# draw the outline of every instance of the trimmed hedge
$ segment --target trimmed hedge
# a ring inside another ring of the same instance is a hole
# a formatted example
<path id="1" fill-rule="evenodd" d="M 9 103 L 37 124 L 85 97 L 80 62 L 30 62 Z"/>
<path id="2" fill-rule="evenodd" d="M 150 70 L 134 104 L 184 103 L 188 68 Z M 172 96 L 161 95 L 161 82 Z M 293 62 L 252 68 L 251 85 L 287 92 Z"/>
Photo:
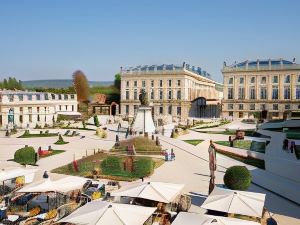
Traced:
<path id="1" fill-rule="evenodd" d="M 97 127 L 101 126 L 100 125 L 97 115 L 95 115 L 94 118 L 94 125 Z"/>
<path id="2" fill-rule="evenodd" d="M 147 158 L 140 158 L 134 162 L 134 166 L 133 175 L 136 177 L 144 177 L 148 176 L 152 174 L 154 170 L 154 163 L 151 159 Z"/>
<path id="3" fill-rule="evenodd" d="M 14 157 L 14 161 L 21 164 L 35 164 L 36 162 L 36 154 L 34 148 L 30 146 L 25 146 L 25 147 L 20 149 L 15 152 Z"/>
<path id="4" fill-rule="evenodd" d="M 114 156 L 108 156 L 107 158 L 102 161 L 100 166 L 101 166 L 102 173 L 106 175 L 114 175 L 118 174 L 123 171 L 122 167 L 122 163 L 121 158 Z"/>
<path id="5" fill-rule="evenodd" d="M 226 170 L 226 172 L 224 176 L 224 184 L 230 189 L 235 190 L 239 190 L 243 191 L 248 189 L 251 183 L 252 177 L 248 169 L 244 166 L 232 166 Z"/>

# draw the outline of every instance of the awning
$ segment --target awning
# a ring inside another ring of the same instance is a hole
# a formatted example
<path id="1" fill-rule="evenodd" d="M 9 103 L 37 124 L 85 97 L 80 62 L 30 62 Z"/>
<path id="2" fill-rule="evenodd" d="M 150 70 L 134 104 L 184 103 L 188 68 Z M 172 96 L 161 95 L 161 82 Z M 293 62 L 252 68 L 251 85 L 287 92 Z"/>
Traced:
<path id="1" fill-rule="evenodd" d="M 244 220 L 232 218 L 225 217 L 213 216 L 201 214 L 182 212 L 180 212 L 177 216 L 175 220 L 173 221 L 172 225 L 259 225 L 259 223 L 251 221 Z"/>
<path id="2" fill-rule="evenodd" d="M 85 183 L 87 179 L 78 177 L 74 177 L 70 176 L 54 181 L 53 181 L 49 178 L 38 181 L 28 185 L 17 191 L 20 193 L 38 193 L 55 192 L 66 193 L 74 190 L 81 189 Z"/>
<path id="3" fill-rule="evenodd" d="M 36 171 L 38 170 L 36 169 L 30 169 L 17 168 L 9 170 L 4 170 L 0 171 L 0 182 L 1 182 L 12 179 L 22 176 L 25 176 L 25 183 L 29 183 L 32 182 Z"/>
<path id="4" fill-rule="evenodd" d="M 207 198 L 201 207 L 206 209 L 229 213 L 244 215 L 257 217 L 261 218 L 265 201 L 265 194 L 250 192 L 232 190 L 215 187 L 213 191 Z"/>
<path id="5" fill-rule="evenodd" d="M 115 191 L 111 193 L 111 196 L 132 197 L 137 198 L 141 198 L 155 201 L 160 202 L 169 203 L 175 200 L 175 199 L 181 192 L 185 185 L 181 184 L 177 184 L 160 182 L 142 182 L 144 183 L 139 183 L 132 185 L 125 186 L 120 189 Z"/>
<path id="6" fill-rule="evenodd" d="M 62 222 L 82 225 L 140 225 L 144 224 L 147 219 L 153 214 L 156 209 L 155 207 L 145 207 L 133 205 L 121 204 L 111 203 L 97 200 L 88 203 L 66 217 L 57 222 L 62 223 Z"/>

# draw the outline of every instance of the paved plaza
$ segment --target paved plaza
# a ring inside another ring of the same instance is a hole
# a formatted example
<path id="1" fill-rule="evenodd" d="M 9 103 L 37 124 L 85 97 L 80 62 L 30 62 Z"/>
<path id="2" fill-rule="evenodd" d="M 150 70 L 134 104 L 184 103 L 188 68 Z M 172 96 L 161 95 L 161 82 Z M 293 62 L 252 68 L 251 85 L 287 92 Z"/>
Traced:
<path id="1" fill-rule="evenodd" d="M 195 212 L 202 212 L 200 206 L 208 194 L 209 178 L 208 155 L 207 151 L 210 139 L 215 141 L 222 140 L 228 140 L 228 136 L 220 134 L 207 134 L 190 131 L 187 135 L 180 136 L 178 139 L 173 139 L 159 135 L 163 149 L 168 149 L 173 148 L 176 155 L 176 161 L 167 162 L 157 169 L 153 175 L 149 178 L 153 181 L 161 181 L 185 184 L 185 192 L 192 196 L 192 206 L 190 211 Z M 74 158 L 79 159 L 87 154 L 90 155 L 95 149 L 108 150 L 115 144 L 116 125 L 108 125 L 108 137 L 105 139 L 101 139 L 96 136 L 94 131 L 79 131 L 81 136 L 85 136 L 85 138 L 76 137 L 64 138 L 70 144 L 62 145 L 56 145 L 52 144 L 57 140 L 57 137 L 41 138 L 17 138 L 18 135 L 9 138 L 1 137 L 0 148 L 1 169 L 10 166 L 17 166 L 16 163 L 7 160 L 12 159 L 15 151 L 25 145 L 30 145 L 36 148 L 50 145 L 55 149 L 65 150 L 64 153 L 45 158 L 38 161 L 38 167 L 39 171 L 35 179 L 41 179 L 43 171 L 49 171 L 60 166 L 70 163 Z M 254 184 L 248 190 L 267 194 L 266 203 L 266 208 L 271 212 L 281 225 L 295 225 L 300 223 L 296 218 L 300 219 L 300 206 L 278 195 L 271 191 Z M 218 166 L 216 176 L 216 184 L 223 184 L 223 176 L 227 167 L 234 165 L 245 165 L 242 163 L 218 154 L 217 159 Z M 200 139 L 205 140 L 196 146 L 194 146 L 182 140 Z M 121 139 L 125 138 L 125 133 L 119 133 Z M 252 172 L 256 169 L 248 165 L 247 166 Z M 59 175 L 51 174 L 54 178 Z M 264 179 L 261 176 L 256 179 Z"/>

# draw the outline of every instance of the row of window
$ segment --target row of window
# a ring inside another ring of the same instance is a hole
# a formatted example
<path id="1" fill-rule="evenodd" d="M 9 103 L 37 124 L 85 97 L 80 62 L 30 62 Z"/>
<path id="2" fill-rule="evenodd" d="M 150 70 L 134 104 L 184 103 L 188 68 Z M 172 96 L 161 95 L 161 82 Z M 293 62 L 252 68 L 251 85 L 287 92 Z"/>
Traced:
<path id="1" fill-rule="evenodd" d="M 260 109 L 257 109 L 255 104 L 249 104 L 249 110 L 267 110 L 266 104 L 262 104 L 260 105 Z M 272 109 L 275 110 L 279 110 L 279 105 L 277 104 L 272 104 Z M 234 110 L 234 104 L 228 104 L 227 107 L 228 110 Z M 244 104 L 238 104 L 238 110 L 244 110 Z M 291 109 L 291 105 L 289 104 L 285 104 L 287 105 L 284 105 L 285 110 L 289 110 Z M 298 105 L 298 109 L 300 109 L 300 105 Z"/>
<path id="2" fill-rule="evenodd" d="M 141 86 L 145 88 L 146 86 L 146 80 L 142 80 L 141 82 Z M 167 83 L 170 88 L 172 86 L 172 82 L 174 81 L 171 80 L 167 80 Z M 133 85 L 134 87 L 138 87 L 138 82 L 136 79 L 134 82 L 133 80 Z M 181 85 L 181 80 L 176 80 L 176 84 L 179 88 Z M 163 87 L 163 83 L 164 81 L 162 80 L 157 81 L 159 82 L 159 87 Z M 152 80 L 150 82 L 150 86 L 153 87 L 154 87 L 154 82 L 156 81 Z M 126 87 L 129 87 L 130 85 L 130 81 L 126 81 Z"/>
<path id="3" fill-rule="evenodd" d="M 172 105 L 170 105 L 166 108 L 162 107 L 164 106 L 159 106 L 159 114 L 164 114 L 164 109 L 167 109 L 167 113 L 170 115 L 172 115 Z M 176 114 L 179 116 L 181 116 L 181 106 L 177 106 L 176 109 Z M 125 105 L 125 113 L 128 114 L 129 114 L 129 105 Z M 138 105 L 134 105 L 134 114 L 136 114 L 138 107 Z"/>
<path id="4" fill-rule="evenodd" d="M 43 112 L 49 113 L 49 107 L 43 107 L 44 110 Z M 38 114 L 39 112 L 40 114 L 41 110 L 42 107 L 36 107 L 37 111 Z M 28 107 L 28 113 L 32 113 L 33 111 L 32 112 L 32 107 Z M 19 109 L 21 114 L 22 112 L 23 114 L 23 109 L 26 107 L 20 107 Z M 63 107 L 62 105 L 59 105 L 59 111 L 62 111 L 63 109 Z M 9 112 L 11 114 L 13 114 L 14 110 L 15 109 L 10 109 Z M 68 107 L 68 105 L 63 106 L 65 107 L 64 109 L 67 111 Z M 71 105 L 72 111 L 74 111 L 74 105 Z"/>
<path id="5" fill-rule="evenodd" d="M 173 90 L 167 90 L 167 99 L 169 100 L 173 99 Z M 155 93 L 153 89 L 151 89 L 149 95 L 150 100 L 154 100 L 155 98 Z M 138 100 L 139 92 L 136 88 L 134 91 L 133 98 L 134 100 Z M 158 99 L 162 100 L 163 98 L 163 94 L 164 94 L 162 89 L 158 90 Z M 176 99 L 179 100 L 181 99 L 181 90 L 177 90 L 176 93 Z M 128 100 L 130 99 L 130 91 L 128 90 L 126 90 L 126 94 L 125 99 Z"/>
<path id="6" fill-rule="evenodd" d="M 268 92 L 267 87 L 262 87 L 260 88 L 259 99 L 267 99 L 268 97 Z M 272 99 L 277 100 L 275 99 L 279 99 L 279 93 L 278 86 L 273 86 L 272 89 Z M 285 86 L 284 89 L 284 99 L 291 99 L 291 90 L 289 86 Z M 256 96 L 256 91 L 255 87 L 250 87 L 249 92 L 249 99 L 257 99 L 258 96 Z M 245 99 L 245 88 L 243 87 L 239 87 L 238 92 L 238 99 Z M 230 99 L 234 99 L 234 89 L 230 87 L 230 88 L 227 89 L 227 98 Z M 296 86 L 296 91 L 295 95 L 296 99 L 300 99 L 300 86 Z"/>
<path id="7" fill-rule="evenodd" d="M 260 79 L 260 84 L 266 84 L 267 80 L 267 77 L 266 76 L 262 76 Z M 291 81 L 290 75 L 286 75 L 284 79 L 285 84 L 286 83 L 290 83 Z M 272 76 L 272 83 L 278 83 L 279 76 L 278 78 L 277 74 L 276 76 Z M 244 77 L 240 77 L 239 80 L 239 84 L 244 84 L 245 79 Z M 234 78 L 232 77 L 230 77 L 228 81 L 228 84 L 233 84 Z M 256 77 L 251 77 L 250 79 L 250 83 L 255 83 L 256 79 Z M 298 75 L 297 80 L 298 83 L 300 83 L 300 75 Z"/>
<path id="8" fill-rule="evenodd" d="M 51 94 L 51 100 L 67 100 L 69 99 L 69 95 L 65 94 L 66 95 L 58 94 L 60 95 Z M 24 99 L 24 95 L 22 94 L 9 94 L 7 95 L 10 102 L 13 102 L 16 95 L 18 97 L 19 101 L 23 101 Z M 49 100 L 49 95 L 47 94 L 41 95 L 43 94 L 34 94 L 35 96 L 35 100 L 41 100 L 41 99 L 43 95 L 43 100 Z M 33 94 L 26 94 L 27 98 L 27 100 L 31 101 L 33 98 Z M 71 94 L 73 95 L 70 95 L 70 99 L 74 100 L 75 99 L 75 95 Z"/>

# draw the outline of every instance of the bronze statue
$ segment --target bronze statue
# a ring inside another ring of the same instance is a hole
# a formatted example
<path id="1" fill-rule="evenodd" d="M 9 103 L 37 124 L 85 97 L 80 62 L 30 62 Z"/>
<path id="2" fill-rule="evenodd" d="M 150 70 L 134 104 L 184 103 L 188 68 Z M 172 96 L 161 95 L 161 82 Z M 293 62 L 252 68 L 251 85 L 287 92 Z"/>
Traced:
<path id="1" fill-rule="evenodd" d="M 147 92 L 143 89 L 142 88 L 139 95 L 139 99 L 140 101 L 142 106 L 147 106 L 149 105 Z"/>

